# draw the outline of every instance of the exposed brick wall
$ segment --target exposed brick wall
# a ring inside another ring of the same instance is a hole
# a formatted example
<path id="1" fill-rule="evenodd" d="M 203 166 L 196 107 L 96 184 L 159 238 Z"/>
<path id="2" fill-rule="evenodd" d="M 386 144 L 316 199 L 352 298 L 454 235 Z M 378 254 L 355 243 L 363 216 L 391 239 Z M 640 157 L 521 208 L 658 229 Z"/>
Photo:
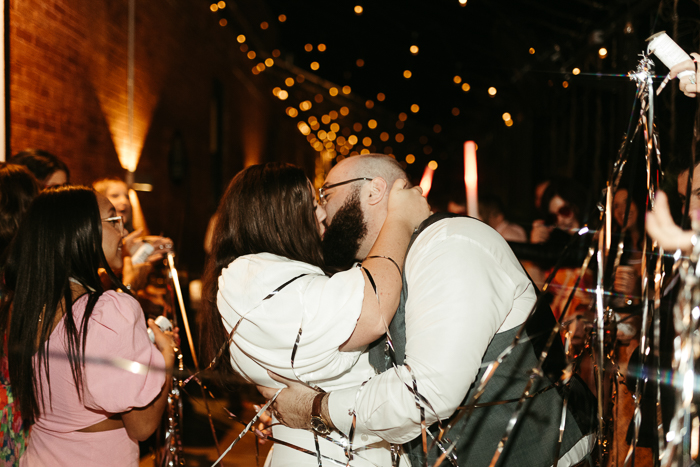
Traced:
<path id="1" fill-rule="evenodd" d="M 273 98 L 265 77 L 250 74 L 251 62 L 240 52 L 234 39 L 238 31 L 218 26 L 216 16 L 209 13 L 207 1 L 173 0 L 162 2 L 136 1 L 135 146 L 142 153 L 135 178 L 153 183 L 154 192 L 139 195 L 151 232 L 163 233 L 175 239 L 182 264 L 196 274 L 201 270 L 203 258 L 202 242 L 207 222 L 216 205 L 212 180 L 218 177 L 224 185 L 251 157 L 266 160 L 287 160 L 305 166 L 312 176 L 314 154 L 297 131 L 292 120 L 284 115 L 282 103 Z M 37 2 L 10 0 L 10 153 L 31 147 L 49 150 L 64 160 L 72 171 L 72 182 L 88 184 L 98 177 L 124 174 L 118 158 L 127 135 L 127 0 L 44 0 Z M 212 165 L 210 153 L 210 118 L 214 80 L 222 83 L 224 111 L 223 158 L 220 168 Z M 169 156 L 176 132 L 180 132 L 187 161 L 186 177 L 179 183 L 172 182 L 169 175 Z M 247 6 L 253 15 L 261 13 L 254 0 Z"/>

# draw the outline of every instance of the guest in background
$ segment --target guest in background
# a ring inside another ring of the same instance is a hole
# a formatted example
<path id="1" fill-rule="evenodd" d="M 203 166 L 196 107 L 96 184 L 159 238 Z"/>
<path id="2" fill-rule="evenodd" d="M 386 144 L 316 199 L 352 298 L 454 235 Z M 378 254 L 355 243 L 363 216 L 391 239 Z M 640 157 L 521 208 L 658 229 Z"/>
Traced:
<path id="1" fill-rule="evenodd" d="M 16 154 L 8 161 L 13 164 L 18 164 L 27 167 L 33 174 L 42 188 L 46 188 L 54 186 L 58 186 L 70 183 L 70 172 L 66 164 L 54 155 L 46 151 L 39 149 L 27 149 Z"/>
<path id="2" fill-rule="evenodd" d="M 28 209 L 10 249 L 4 275 L 8 294 L 0 315 L 0 330 L 8 339 L 10 381 L 18 399 L 24 423 L 32 428 L 26 452 L 20 459 L 20 466 L 72 466 L 76 465 L 137 466 L 139 459 L 138 441 L 148 438 L 160 423 L 167 399 L 170 379 L 166 374 L 173 366 L 175 352 L 173 335 L 165 335 L 152 320 L 148 323 L 155 336 L 155 346 L 149 341 L 141 307 L 129 294 L 104 290 L 97 269 L 103 267 L 116 287 L 123 287 L 111 269 L 121 267 L 122 220 L 107 199 L 84 187 L 61 187 L 43 191 Z M 115 364 L 123 359 L 129 362 L 127 369 Z M 129 371 L 134 362 L 140 363 L 139 371 Z"/>
<path id="3" fill-rule="evenodd" d="M 482 220 L 497 231 L 502 237 L 508 241 L 524 243 L 528 241 L 526 231 L 518 225 L 510 222 L 505 218 L 503 203 L 497 196 L 487 195 L 481 195 L 479 198 L 479 214 Z"/>
<path id="4" fill-rule="evenodd" d="M 32 201 L 39 191 L 39 187 L 36 180 L 26 167 L 14 164 L 0 163 L 0 274 L 4 268 L 4 264 L 7 248 L 18 229 L 21 220 Z M 19 409 L 19 404 L 11 388 L 9 378 L 7 341 L 4 334 L 0 334 L 2 341 L 2 354 L 0 354 L 0 430 L 1 437 L 0 448 L 0 465 L 7 466 L 16 466 L 26 447 L 27 431 L 24 427 Z M 4 284 L 0 291 L 0 300 L 4 300 Z"/>
<path id="5" fill-rule="evenodd" d="M 152 272 L 154 264 L 160 261 L 172 248 L 172 239 L 160 236 L 147 236 L 148 231 L 144 217 L 140 210 L 135 213 L 129 197 L 129 189 L 126 183 L 118 177 L 106 177 L 93 182 L 93 188 L 108 199 L 114 206 L 118 215 L 122 217 L 127 234 L 124 239 L 122 278 L 122 282 L 132 291 L 142 290 L 146 287 L 148 275 Z M 153 247 L 152 252 L 144 257 L 138 253 L 146 242 Z M 133 261 L 135 256 L 138 261 Z"/>

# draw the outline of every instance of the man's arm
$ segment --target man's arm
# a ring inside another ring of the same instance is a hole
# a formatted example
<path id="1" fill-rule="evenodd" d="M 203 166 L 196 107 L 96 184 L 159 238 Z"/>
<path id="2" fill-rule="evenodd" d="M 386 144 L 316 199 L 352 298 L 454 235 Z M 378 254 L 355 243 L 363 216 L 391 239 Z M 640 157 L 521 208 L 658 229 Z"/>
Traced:
<path id="1" fill-rule="evenodd" d="M 409 255 L 406 266 L 409 297 L 406 313 L 406 364 L 373 377 L 360 389 L 355 388 L 332 392 L 328 400 L 330 420 L 346 434 L 353 419 L 348 413 L 354 409 L 357 414 L 356 433 L 372 433 L 394 443 L 405 443 L 420 434 L 420 413 L 416 406 L 415 399 L 406 386 L 412 386 L 411 370 L 417 381 L 418 390 L 429 402 L 437 414 L 426 408 L 427 423 L 449 417 L 463 400 L 479 369 L 486 348 L 512 308 L 514 295 L 527 291 L 518 290 L 510 276 L 525 276 L 514 257 L 498 234 L 484 225 L 468 219 L 451 220 L 450 226 L 426 230 L 416 242 Z M 301 388 L 296 387 L 278 401 L 276 408 L 287 424 L 292 416 L 290 408 L 306 412 L 299 420 L 309 420 L 311 394 L 304 395 Z M 450 232 L 456 222 L 456 228 L 467 228 L 470 237 Z"/>
<path id="2" fill-rule="evenodd" d="M 467 219 L 455 219 L 446 226 L 424 232 L 413 247 L 407 261 L 408 301 L 406 305 L 406 364 L 373 377 L 359 392 L 353 389 L 333 392 L 329 400 L 330 417 L 340 430 L 346 431 L 352 421 L 347 412 L 354 407 L 357 414 L 356 432 L 375 434 L 392 443 L 404 443 L 420 435 L 420 414 L 413 395 L 409 390 L 415 377 L 419 394 L 426 398 L 432 407 L 425 410 L 427 424 L 449 417 L 463 401 L 481 366 L 481 361 L 488 345 L 505 320 L 513 305 L 516 288 L 508 268 L 521 268 L 512 262 L 505 242 L 498 234 L 483 224 Z M 453 229 L 466 230 L 468 236 Z M 500 259 L 493 254 L 504 254 Z"/>

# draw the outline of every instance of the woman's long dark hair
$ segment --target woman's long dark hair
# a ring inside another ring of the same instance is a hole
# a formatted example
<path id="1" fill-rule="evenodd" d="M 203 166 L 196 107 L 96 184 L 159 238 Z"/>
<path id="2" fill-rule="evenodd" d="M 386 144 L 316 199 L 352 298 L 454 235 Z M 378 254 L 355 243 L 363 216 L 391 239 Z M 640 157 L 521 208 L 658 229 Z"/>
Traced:
<path id="1" fill-rule="evenodd" d="M 279 163 L 269 163 L 248 167 L 236 175 L 229 185 L 217 209 L 212 246 L 212 252 L 208 259 L 203 279 L 203 299 L 200 314 L 200 344 L 203 361 L 211 362 L 228 337 L 217 307 L 218 279 L 223 269 L 240 256 L 265 252 L 314 265 L 323 268 L 322 246 L 316 220 L 309 182 L 302 169 L 289 164 Z M 225 372 L 231 372 L 230 355 L 227 347 L 216 365 Z"/>
<path id="2" fill-rule="evenodd" d="M 39 186 L 34 176 L 26 167 L 14 164 L 0 163 L 0 259 L 2 265 L 5 251 L 16 232 L 20 222 L 32 201 L 39 191 Z"/>
<path id="3" fill-rule="evenodd" d="M 21 414 L 26 425 L 32 425 L 40 413 L 39 400 L 43 401 L 43 392 L 48 389 L 50 398 L 49 364 L 50 358 L 46 351 L 57 313 L 63 313 L 66 332 L 66 347 L 73 377 L 79 396 L 82 397 L 83 382 L 84 354 L 89 319 L 103 288 L 98 272 L 98 267 L 104 267 L 114 284 L 121 285 L 107 263 L 102 247 L 102 222 L 95 192 L 89 188 L 66 186 L 47 190 L 38 195 L 26 213 L 17 233 L 9 248 L 9 254 L 5 268 L 5 280 L 9 295 L 2 308 L 0 319 L 0 329 L 8 340 L 8 357 L 10 381 L 20 405 Z M 79 329 L 75 322 L 72 307 L 72 295 L 69 278 L 77 280 L 90 295 Z M 37 378 L 35 371 L 43 366 L 47 379 L 46 389 Z M 32 361 L 36 352 L 37 361 Z"/>

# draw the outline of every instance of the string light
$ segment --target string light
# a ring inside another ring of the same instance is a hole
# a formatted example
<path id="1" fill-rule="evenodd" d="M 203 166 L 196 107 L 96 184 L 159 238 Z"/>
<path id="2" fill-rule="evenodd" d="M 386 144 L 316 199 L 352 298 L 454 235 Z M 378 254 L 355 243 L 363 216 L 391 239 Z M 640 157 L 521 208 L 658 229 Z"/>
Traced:
<path id="1" fill-rule="evenodd" d="M 307 52 L 311 52 L 313 49 L 313 45 L 309 43 L 304 46 L 304 50 Z"/>
<path id="2" fill-rule="evenodd" d="M 223 18 L 219 20 L 219 25 L 223 27 L 225 27 L 226 26 L 228 22 L 227 19 Z"/>
<path id="3" fill-rule="evenodd" d="M 323 52 L 326 51 L 326 45 L 322 43 L 318 45 L 317 48 L 319 52 Z"/>
<path id="4" fill-rule="evenodd" d="M 351 87 L 347 85 L 345 86 L 343 86 L 342 90 L 343 94 L 347 94 L 346 95 L 351 93 Z"/>
<path id="5" fill-rule="evenodd" d="M 260 28 L 264 30 L 268 29 L 269 25 L 267 22 L 263 22 L 260 24 Z"/>
<path id="6" fill-rule="evenodd" d="M 461 87 L 461 89 L 465 92 L 471 91 L 470 90 L 470 85 L 467 83 L 463 83 Z"/>
<path id="7" fill-rule="evenodd" d="M 504 121 L 511 120 L 511 114 L 507 112 L 502 115 L 502 118 Z"/>
<path id="8" fill-rule="evenodd" d="M 494 87 L 489 87 L 488 90 L 488 94 L 493 97 L 494 96 L 497 94 L 497 89 Z"/>
<path id="9" fill-rule="evenodd" d="M 533 48 L 529 48 L 529 54 L 534 55 L 535 53 L 535 49 Z"/>
<path id="10" fill-rule="evenodd" d="M 459 75 L 455 75 L 457 76 L 454 76 L 453 81 L 456 85 L 457 84 L 461 83 L 462 79 Z"/>
<path id="11" fill-rule="evenodd" d="M 403 73 L 404 78 L 408 79 L 411 78 L 412 74 L 413 73 L 409 70 L 405 70 Z"/>
<path id="12" fill-rule="evenodd" d="M 366 108 L 371 109 L 374 107 L 374 102 L 371 100 L 367 100 L 365 104 Z"/>
<path id="13" fill-rule="evenodd" d="M 404 141 L 404 135 L 401 133 L 397 133 L 395 137 L 396 142 L 401 143 Z"/>
<path id="14" fill-rule="evenodd" d="M 371 129 L 375 129 L 377 126 L 377 121 L 373 119 L 370 119 L 368 122 L 367 126 Z"/>
<path id="15" fill-rule="evenodd" d="M 410 53 L 414 55 L 417 55 L 419 51 L 419 50 L 418 46 L 414 45 L 411 45 L 410 48 Z"/>
<path id="16" fill-rule="evenodd" d="M 237 36 L 237 41 L 240 43 L 244 43 L 246 40 L 246 36 L 242 34 L 241 34 Z"/>
<path id="17" fill-rule="evenodd" d="M 599 57 L 602 59 L 607 57 L 608 53 L 607 49 L 604 47 L 603 47 L 599 49 L 598 54 L 599 52 Z"/>
<path id="18" fill-rule="evenodd" d="M 315 71 L 319 69 L 320 66 L 318 62 L 315 61 L 310 64 L 310 68 Z"/>
<path id="19" fill-rule="evenodd" d="M 223 1 L 219 1 L 217 5 L 219 9 L 224 9 L 226 7 L 226 3 L 222 0 Z"/>
<path id="20" fill-rule="evenodd" d="M 354 8 L 354 10 L 355 14 L 360 15 L 363 13 L 363 7 L 360 5 L 356 5 Z"/>
<path id="21" fill-rule="evenodd" d="M 278 21 L 282 23 L 284 23 L 287 19 L 286 15 L 282 14 L 281 13 L 278 17 Z"/>
<path id="22" fill-rule="evenodd" d="M 405 161 L 409 164 L 413 164 L 415 161 L 415 156 L 412 154 L 408 154 L 405 159 Z"/>
<path id="23" fill-rule="evenodd" d="M 451 111 L 452 115 L 454 116 L 458 116 L 460 113 L 460 109 L 456 107 L 454 107 Z"/>
<path id="24" fill-rule="evenodd" d="M 363 59 L 357 59 L 356 62 L 356 66 L 359 67 L 363 67 L 365 63 Z"/>
<path id="25" fill-rule="evenodd" d="M 581 70 L 578 68 L 574 68 L 572 71 L 573 74 L 576 75 L 580 74 Z"/>
<path id="26" fill-rule="evenodd" d="M 256 58 L 256 54 L 255 51 L 250 51 L 247 53 L 247 57 L 252 60 Z"/>
<path id="27" fill-rule="evenodd" d="M 217 4 L 215 3 L 214 3 L 210 5 L 210 9 L 213 13 L 214 12 L 218 11 L 219 8 Z"/>
<path id="28" fill-rule="evenodd" d="M 381 102 L 385 100 L 385 96 L 386 97 L 384 93 L 378 93 L 377 96 L 377 100 Z"/>
<path id="29" fill-rule="evenodd" d="M 285 85 L 289 87 L 293 86 L 295 84 L 295 80 L 293 78 L 289 77 L 285 79 Z"/>
<path id="30" fill-rule="evenodd" d="M 411 112 L 416 113 L 418 113 L 420 109 L 419 105 L 417 104 L 412 104 L 411 107 Z"/>
<path id="31" fill-rule="evenodd" d="M 272 67 L 274 64 L 274 60 L 271 58 L 267 58 L 264 62 L 267 67 Z"/>
<path id="32" fill-rule="evenodd" d="M 338 89 L 335 87 L 331 87 L 329 90 L 329 95 L 333 97 L 338 95 Z"/>
<path id="33" fill-rule="evenodd" d="M 436 170 L 438 166 L 438 164 L 435 160 L 431 160 L 428 164 L 428 168 L 429 166 L 432 170 Z"/>

